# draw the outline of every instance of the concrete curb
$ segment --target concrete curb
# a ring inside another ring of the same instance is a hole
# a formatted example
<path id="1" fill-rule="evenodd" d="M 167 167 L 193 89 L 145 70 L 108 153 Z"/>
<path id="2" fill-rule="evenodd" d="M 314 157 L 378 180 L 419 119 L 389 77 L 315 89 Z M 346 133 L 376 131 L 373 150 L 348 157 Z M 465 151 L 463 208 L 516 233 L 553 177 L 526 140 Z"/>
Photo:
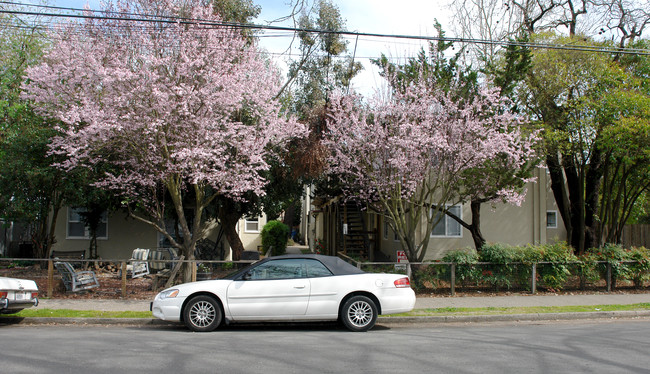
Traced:
<path id="1" fill-rule="evenodd" d="M 573 320 L 602 319 L 629 318 L 650 317 L 650 310 L 646 311 L 611 311 L 589 312 L 555 313 L 537 313 L 519 314 L 497 315 L 452 315 L 430 316 L 396 317 L 379 317 L 377 322 L 384 323 L 422 324 L 427 323 L 470 323 L 493 322 L 519 322 Z"/>
<path id="2" fill-rule="evenodd" d="M 42 325 L 52 324 L 61 325 L 120 325 L 143 326 L 168 326 L 173 324 L 173 323 L 157 319 L 143 318 L 77 318 L 55 317 L 0 317 L 0 324 Z"/>
<path id="3" fill-rule="evenodd" d="M 523 322 L 546 321 L 586 320 L 595 319 L 627 319 L 645 317 L 650 317 L 650 310 L 648 311 L 611 311 L 589 312 L 559 313 L 541 313 L 498 315 L 464 315 L 460 316 L 454 315 L 428 316 L 398 317 L 378 317 L 377 324 L 409 324 L 454 323 L 478 323 L 501 322 Z M 179 323 L 147 318 L 72 318 L 50 317 L 15 317 L 5 316 L 0 318 L 0 324 L 43 325 L 53 324 L 60 325 L 122 325 L 146 327 L 177 327 Z"/>

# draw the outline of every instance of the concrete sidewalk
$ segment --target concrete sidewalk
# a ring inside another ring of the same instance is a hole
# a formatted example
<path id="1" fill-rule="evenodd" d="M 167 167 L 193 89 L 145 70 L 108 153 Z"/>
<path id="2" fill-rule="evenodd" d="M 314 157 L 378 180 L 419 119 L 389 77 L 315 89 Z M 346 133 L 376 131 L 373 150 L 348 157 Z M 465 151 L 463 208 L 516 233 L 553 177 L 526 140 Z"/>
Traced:
<path id="1" fill-rule="evenodd" d="M 628 294 L 595 293 L 594 294 L 558 295 L 534 295 L 516 294 L 505 296 L 447 297 L 443 296 L 429 297 L 418 297 L 414 309 L 441 308 L 471 308 L 494 307 L 524 307 L 547 306 L 576 306 L 599 305 L 621 305 L 643 303 L 650 303 L 650 293 Z M 114 311 L 149 311 L 149 304 L 151 300 L 131 300 L 81 299 L 41 299 L 38 308 L 55 309 Z"/>
<path id="2" fill-rule="evenodd" d="M 505 296 L 483 296 L 461 297 L 418 297 L 416 304 L 415 309 L 436 308 L 470 308 L 493 307 L 525 307 L 548 306 L 578 306 L 601 305 L 622 305 L 642 303 L 650 303 L 650 293 L 630 294 L 596 293 L 592 294 L 556 295 L 540 295 L 516 294 Z"/>

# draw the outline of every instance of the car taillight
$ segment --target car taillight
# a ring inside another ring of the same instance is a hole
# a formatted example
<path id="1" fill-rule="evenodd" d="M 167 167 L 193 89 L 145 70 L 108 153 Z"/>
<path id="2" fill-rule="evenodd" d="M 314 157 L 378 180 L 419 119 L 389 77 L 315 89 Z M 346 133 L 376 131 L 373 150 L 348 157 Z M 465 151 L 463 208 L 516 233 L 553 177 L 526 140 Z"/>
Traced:
<path id="1" fill-rule="evenodd" d="M 394 284 L 396 288 L 406 288 L 410 287 L 410 281 L 408 277 L 404 277 L 394 281 Z"/>
<path id="2" fill-rule="evenodd" d="M 8 296 L 8 292 L 6 291 L 0 291 L 0 298 L 6 298 Z"/>
<path id="3" fill-rule="evenodd" d="M 31 295 L 31 299 L 34 299 L 38 297 L 38 292 L 32 292 Z"/>

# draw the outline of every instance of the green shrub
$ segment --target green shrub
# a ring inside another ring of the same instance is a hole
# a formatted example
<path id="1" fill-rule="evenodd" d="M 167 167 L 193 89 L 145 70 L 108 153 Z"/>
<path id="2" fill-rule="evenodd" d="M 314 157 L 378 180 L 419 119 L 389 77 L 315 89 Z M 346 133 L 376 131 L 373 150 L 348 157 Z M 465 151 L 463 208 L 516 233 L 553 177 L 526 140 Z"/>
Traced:
<path id="1" fill-rule="evenodd" d="M 361 263 L 361 269 L 366 272 L 371 273 L 395 273 L 395 265 L 391 264 L 383 265 L 371 264 L 373 265 L 367 265 L 362 262 Z"/>
<path id="2" fill-rule="evenodd" d="M 599 271 L 597 261 L 601 258 L 597 254 L 590 251 L 586 251 L 585 253 L 578 257 L 578 262 L 576 272 L 580 277 L 580 288 L 584 289 L 587 283 L 593 283 L 597 282 L 601 279 Z"/>
<path id="3" fill-rule="evenodd" d="M 438 281 L 439 277 L 437 267 L 440 265 L 435 265 L 412 265 L 411 287 L 415 290 L 421 290 L 425 289 L 430 288 L 436 289 L 438 285 Z"/>
<path id="4" fill-rule="evenodd" d="M 263 251 L 264 255 L 270 255 L 275 256 L 285 254 L 289 235 L 289 227 L 281 222 L 276 220 L 273 220 L 266 223 L 261 231 Z M 272 248 L 272 252 L 268 253 L 270 248 Z"/>
<path id="5" fill-rule="evenodd" d="M 495 243 L 493 244 L 485 244 L 481 249 L 479 258 L 481 262 L 491 262 L 497 264 L 505 264 L 514 262 L 520 259 L 516 251 L 515 247 L 500 243 Z"/>
<path id="6" fill-rule="evenodd" d="M 497 290 L 502 287 L 509 289 L 514 285 L 515 281 L 525 276 L 525 274 L 516 274 L 523 268 L 515 263 L 520 261 L 521 256 L 517 248 L 504 244 L 497 243 L 493 244 L 487 244 L 482 247 L 479 258 L 481 262 L 489 262 L 495 264 L 484 266 L 481 272 L 481 278 L 493 286 Z"/>
<path id="7" fill-rule="evenodd" d="M 575 263 L 578 259 L 573 253 L 573 248 L 563 242 L 559 243 L 540 246 L 530 246 L 539 254 L 533 257 L 538 258 L 537 262 L 550 262 L 550 264 L 542 264 L 538 265 L 537 270 L 539 279 L 544 286 L 554 290 L 560 290 L 564 288 L 571 273 L 572 263 Z"/>
<path id="8" fill-rule="evenodd" d="M 455 279 L 462 284 L 475 283 L 479 281 L 481 274 L 480 268 L 476 265 L 479 259 L 478 253 L 472 249 L 467 250 L 456 250 L 448 252 L 442 259 L 442 262 L 447 262 L 456 264 L 455 271 Z M 440 272 L 440 279 L 451 281 L 451 270 L 450 266 L 445 266 Z"/>
<path id="9" fill-rule="evenodd" d="M 650 251 L 644 247 L 631 248 L 628 253 L 628 260 L 637 262 L 628 264 L 628 268 L 627 279 L 633 282 L 635 287 L 639 288 L 642 287 L 644 282 L 650 279 Z"/>
<path id="10" fill-rule="evenodd" d="M 489 244 L 483 247 L 480 256 L 480 262 L 490 262 L 496 264 L 485 267 L 481 274 L 484 281 L 492 284 L 496 288 L 503 287 L 510 288 L 515 284 L 530 290 L 532 273 L 532 264 L 537 262 L 537 278 L 541 284 L 551 289 L 556 290 L 564 288 L 571 273 L 570 269 L 577 260 L 573 253 L 572 248 L 565 243 L 557 243 L 538 246 L 530 245 L 523 247 L 510 246 L 503 244 Z M 547 261 L 551 264 L 538 264 Z"/>
<path id="11" fill-rule="evenodd" d="M 598 263 L 599 262 L 609 262 L 611 265 L 612 275 L 612 287 L 615 287 L 617 280 L 627 280 L 633 282 L 636 287 L 641 287 L 646 280 L 650 279 L 650 251 L 643 247 L 626 249 L 619 245 L 608 244 L 603 247 L 590 249 L 585 253 L 584 258 L 591 262 L 592 281 L 595 278 L 606 278 L 607 263 Z"/>
<path id="12" fill-rule="evenodd" d="M 608 262 L 611 266 L 611 275 L 612 287 L 616 287 L 616 281 L 619 280 L 629 279 L 629 266 L 623 262 L 628 260 L 628 251 L 619 245 L 607 244 L 604 247 L 588 249 L 585 257 L 589 259 L 595 264 L 595 268 L 601 278 L 606 278 L 607 266 Z M 605 262 L 603 263 L 596 263 L 598 262 Z"/>

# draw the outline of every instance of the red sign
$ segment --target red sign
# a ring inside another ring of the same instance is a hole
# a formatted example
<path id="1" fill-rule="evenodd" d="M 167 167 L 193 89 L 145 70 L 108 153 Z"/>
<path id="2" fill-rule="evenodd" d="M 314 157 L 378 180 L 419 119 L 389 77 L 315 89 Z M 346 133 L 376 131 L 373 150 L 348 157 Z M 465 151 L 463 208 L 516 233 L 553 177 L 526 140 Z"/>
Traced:
<path id="1" fill-rule="evenodd" d="M 404 262 L 408 262 L 408 259 L 404 250 L 397 250 L 396 252 L 397 262 L 400 263 Z"/>

